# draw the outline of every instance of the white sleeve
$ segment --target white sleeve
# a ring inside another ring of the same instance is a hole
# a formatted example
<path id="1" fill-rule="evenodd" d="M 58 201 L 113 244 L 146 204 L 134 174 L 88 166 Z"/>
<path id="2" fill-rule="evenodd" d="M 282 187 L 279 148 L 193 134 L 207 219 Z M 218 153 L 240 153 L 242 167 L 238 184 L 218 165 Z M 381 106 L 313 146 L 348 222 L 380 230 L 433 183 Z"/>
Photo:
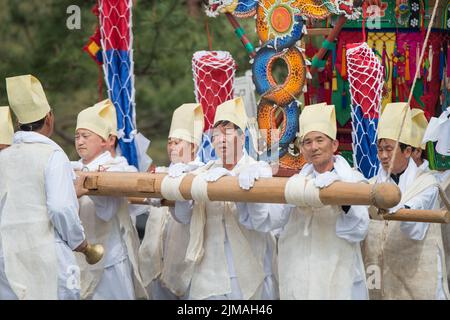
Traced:
<path id="1" fill-rule="evenodd" d="M 90 196 L 91 200 L 94 202 L 96 210 L 96 215 L 101 219 L 105 221 L 109 221 L 117 214 L 120 207 L 123 201 L 127 201 L 123 197 L 111 196 Z M 123 161 L 120 165 L 112 166 L 106 171 L 111 172 L 137 172 L 137 170 L 134 166 L 128 165 L 127 161 L 123 157 Z M 148 207 L 144 205 L 132 205 L 128 204 L 128 210 L 129 214 L 133 217 L 148 212 Z"/>
<path id="2" fill-rule="evenodd" d="M 366 237 L 368 230 L 370 220 L 367 206 L 357 206 L 355 205 L 350 207 L 349 211 L 346 213 L 342 212 L 338 217 L 336 224 L 336 234 L 338 237 L 353 243 L 362 241 Z"/>
<path id="3" fill-rule="evenodd" d="M 286 204 L 255 203 L 248 203 L 238 202 L 236 205 L 239 215 L 239 222 L 248 229 L 255 230 L 262 232 L 268 232 L 283 227 L 288 222 L 290 214 L 292 208 L 296 208 L 294 205 Z"/>
<path id="4" fill-rule="evenodd" d="M 70 163 L 66 155 L 61 151 L 55 151 L 50 157 L 44 172 L 46 196 L 46 201 L 49 217 L 55 229 L 61 238 L 72 250 L 78 247 L 85 239 L 84 230 L 79 217 L 79 206 L 73 181 L 75 176 Z"/>
<path id="5" fill-rule="evenodd" d="M 89 196 L 94 203 L 97 217 L 105 221 L 109 221 L 116 215 L 121 204 L 121 201 L 125 201 L 122 197 L 108 196 Z"/>
<path id="6" fill-rule="evenodd" d="M 147 205 L 137 204 L 128 204 L 128 210 L 130 215 L 134 217 L 144 214 L 145 214 L 149 213 L 151 206 Z"/>
<path id="7" fill-rule="evenodd" d="M 435 209 L 438 199 L 438 189 L 435 185 L 425 190 L 421 193 L 412 199 L 403 204 L 411 209 L 424 210 Z M 418 222 L 400 222 L 400 228 L 401 232 L 413 240 L 423 240 L 425 237 L 430 223 Z"/>
<path id="8" fill-rule="evenodd" d="M 193 200 L 189 200 L 185 201 L 175 201 L 175 206 L 174 208 L 170 208 L 169 210 L 172 216 L 175 220 L 176 221 L 182 224 L 189 224 L 191 219 L 193 207 Z"/>

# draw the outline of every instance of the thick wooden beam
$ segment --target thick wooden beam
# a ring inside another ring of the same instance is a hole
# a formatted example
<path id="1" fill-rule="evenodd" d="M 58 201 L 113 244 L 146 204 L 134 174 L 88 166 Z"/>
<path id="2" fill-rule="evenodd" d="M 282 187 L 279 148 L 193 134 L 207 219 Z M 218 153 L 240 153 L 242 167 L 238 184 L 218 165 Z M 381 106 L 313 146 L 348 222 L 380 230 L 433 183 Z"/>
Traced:
<path id="1" fill-rule="evenodd" d="M 84 187 L 89 189 L 89 195 L 97 195 L 147 198 L 162 198 L 161 191 L 161 183 L 166 174 L 104 172 L 84 173 L 79 174 L 86 176 Z M 325 205 L 373 205 L 379 208 L 391 208 L 398 204 L 401 198 L 400 188 L 393 184 L 384 183 L 372 185 L 360 183 L 335 182 L 326 188 L 320 189 L 319 194 L 321 202 Z M 254 202 L 267 203 L 286 203 L 284 192 L 288 178 L 279 177 L 263 178 L 255 182 L 254 187 L 249 190 L 242 190 L 239 186 L 237 177 L 223 177 L 215 182 L 208 183 L 208 197 L 212 201 Z M 191 187 L 194 175 L 185 175 L 179 187 L 180 192 L 185 199 L 192 199 L 191 192 Z"/>

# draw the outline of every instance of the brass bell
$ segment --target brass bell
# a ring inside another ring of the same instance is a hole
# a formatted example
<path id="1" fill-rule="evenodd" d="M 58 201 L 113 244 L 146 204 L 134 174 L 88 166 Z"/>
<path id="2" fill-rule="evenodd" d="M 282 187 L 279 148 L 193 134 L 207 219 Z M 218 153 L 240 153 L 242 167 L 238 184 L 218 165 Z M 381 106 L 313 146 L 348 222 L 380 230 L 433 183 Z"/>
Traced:
<path id="1" fill-rule="evenodd" d="M 95 264 L 101 260 L 104 254 L 104 247 L 100 244 L 93 244 L 95 245 L 88 244 L 86 248 L 83 252 L 85 256 L 87 263 L 91 265 Z"/>

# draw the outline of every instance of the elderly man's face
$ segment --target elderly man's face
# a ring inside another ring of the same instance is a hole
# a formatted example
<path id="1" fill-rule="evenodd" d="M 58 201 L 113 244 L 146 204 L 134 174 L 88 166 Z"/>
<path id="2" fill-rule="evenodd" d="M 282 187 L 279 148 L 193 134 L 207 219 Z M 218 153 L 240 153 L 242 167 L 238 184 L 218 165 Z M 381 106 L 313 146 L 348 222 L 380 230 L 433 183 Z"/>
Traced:
<path id="1" fill-rule="evenodd" d="M 339 144 L 337 140 L 333 140 L 325 134 L 316 131 L 312 131 L 305 135 L 301 144 L 301 150 L 304 157 L 306 161 L 313 164 L 315 170 L 321 173 L 330 170 L 333 166 L 333 156 L 337 149 Z"/>
<path id="2" fill-rule="evenodd" d="M 394 155 L 394 152 L 396 141 L 391 139 L 387 139 L 383 138 L 378 140 L 378 157 L 384 170 L 388 172 L 391 161 Z M 400 145 L 397 149 L 395 159 L 392 170 L 392 174 L 398 174 L 402 172 L 407 168 L 412 149 L 409 145 L 404 151 L 401 151 Z"/>
<path id="3" fill-rule="evenodd" d="M 198 147 L 194 144 L 182 139 L 173 138 L 169 138 L 167 145 L 167 152 L 171 163 L 187 163 L 195 159 L 195 153 Z"/>
<path id="4" fill-rule="evenodd" d="M 212 140 L 212 144 L 217 156 L 222 160 L 224 164 L 236 164 L 242 156 L 242 152 L 244 144 L 245 137 L 243 133 L 240 133 L 238 129 L 235 129 L 234 124 L 229 122 L 226 125 L 220 124 L 213 129 Z"/>

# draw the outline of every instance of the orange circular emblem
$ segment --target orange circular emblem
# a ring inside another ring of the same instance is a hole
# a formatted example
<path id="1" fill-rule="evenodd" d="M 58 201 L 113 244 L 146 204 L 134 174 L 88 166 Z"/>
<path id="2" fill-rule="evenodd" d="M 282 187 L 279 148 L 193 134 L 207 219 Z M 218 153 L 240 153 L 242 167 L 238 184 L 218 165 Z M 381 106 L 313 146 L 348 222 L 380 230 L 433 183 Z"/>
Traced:
<path id="1" fill-rule="evenodd" d="M 282 33 L 288 31 L 291 25 L 292 21 L 292 17 L 290 12 L 287 8 L 283 6 L 280 6 L 273 9 L 271 17 L 271 24 L 274 30 L 280 33 Z"/>

